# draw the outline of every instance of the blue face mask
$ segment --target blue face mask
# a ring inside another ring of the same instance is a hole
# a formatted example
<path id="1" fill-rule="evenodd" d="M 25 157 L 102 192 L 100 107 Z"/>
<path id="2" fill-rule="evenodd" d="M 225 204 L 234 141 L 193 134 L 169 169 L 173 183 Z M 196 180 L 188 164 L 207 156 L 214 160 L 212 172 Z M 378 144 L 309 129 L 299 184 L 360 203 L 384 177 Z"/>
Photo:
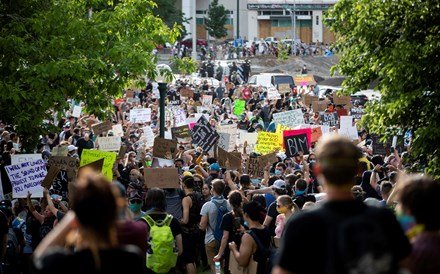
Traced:
<path id="1" fill-rule="evenodd" d="M 416 222 L 413 216 L 402 213 L 400 213 L 396 215 L 397 219 L 399 222 L 402 228 L 405 233 L 409 231 L 411 228 L 415 226 Z"/>
<path id="2" fill-rule="evenodd" d="M 257 185 L 261 182 L 260 179 L 251 179 L 251 183 L 254 185 Z"/>
<path id="3" fill-rule="evenodd" d="M 297 190 L 299 191 L 295 191 L 295 192 L 296 195 L 300 195 L 305 194 L 306 191 L 305 190 L 301 191 Z"/>
<path id="4" fill-rule="evenodd" d="M 279 176 L 280 175 L 282 174 L 282 171 L 278 170 L 275 170 L 275 175 Z"/>
<path id="5" fill-rule="evenodd" d="M 142 206 L 142 204 L 135 203 L 133 204 L 129 204 L 128 206 L 130 210 L 134 213 L 136 213 L 140 211 Z"/>

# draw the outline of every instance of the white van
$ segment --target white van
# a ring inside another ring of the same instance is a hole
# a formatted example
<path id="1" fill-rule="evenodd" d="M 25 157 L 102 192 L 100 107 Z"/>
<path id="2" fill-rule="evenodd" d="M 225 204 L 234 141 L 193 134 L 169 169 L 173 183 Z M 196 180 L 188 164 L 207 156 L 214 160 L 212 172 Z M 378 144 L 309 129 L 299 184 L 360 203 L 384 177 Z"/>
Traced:
<path id="1" fill-rule="evenodd" d="M 259 74 L 251 76 L 248 81 L 248 84 L 255 86 L 257 86 L 262 85 L 262 86 L 267 88 L 272 87 L 276 87 L 277 89 L 279 84 L 289 84 L 292 89 L 295 86 L 293 77 L 291 75 L 285 74 L 279 73 L 281 74 L 267 73 L 261 73 L 263 74 Z"/>

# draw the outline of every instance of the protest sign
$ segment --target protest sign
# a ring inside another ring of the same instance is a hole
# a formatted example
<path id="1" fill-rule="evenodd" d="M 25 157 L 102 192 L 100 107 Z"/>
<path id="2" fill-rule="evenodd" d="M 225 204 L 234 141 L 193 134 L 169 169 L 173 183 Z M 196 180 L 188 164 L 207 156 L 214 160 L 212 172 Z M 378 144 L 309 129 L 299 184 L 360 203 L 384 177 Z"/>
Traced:
<path id="1" fill-rule="evenodd" d="M 323 113 L 319 116 L 321 116 L 321 120 L 323 125 L 333 126 L 337 126 L 338 124 L 338 114 L 335 112 L 331 112 L 329 113 Z"/>
<path id="2" fill-rule="evenodd" d="M 123 159 L 125 154 L 127 150 L 127 146 L 125 145 L 121 145 L 121 148 L 120 146 L 119 152 L 117 156 L 117 159 Z"/>
<path id="3" fill-rule="evenodd" d="M 180 95 L 184 97 L 191 98 L 195 97 L 194 96 L 194 90 L 190 89 L 186 88 L 188 89 L 181 89 L 180 91 Z"/>
<path id="4" fill-rule="evenodd" d="M 317 102 L 319 101 L 319 97 L 317 96 L 313 96 L 305 95 L 303 99 L 304 101 L 305 106 L 308 107 L 312 104 L 314 103 L 312 102 Z"/>
<path id="5" fill-rule="evenodd" d="M 307 86 L 316 85 L 316 81 L 314 80 L 314 76 L 311 74 L 299 74 L 294 76 L 294 82 L 296 86 Z"/>
<path id="6" fill-rule="evenodd" d="M 121 124 L 116 124 L 118 125 L 114 125 L 113 124 L 112 129 L 114 133 L 114 136 L 123 137 L 124 135 L 123 129 Z"/>
<path id="7" fill-rule="evenodd" d="M 72 116 L 78 118 L 81 116 L 82 109 L 83 108 L 79 106 L 75 106 L 73 107 Z"/>
<path id="8" fill-rule="evenodd" d="M 213 96 L 212 95 L 208 95 L 204 94 L 202 98 L 202 106 L 206 107 L 210 107 L 212 103 Z"/>
<path id="9" fill-rule="evenodd" d="M 145 185 L 149 188 L 155 187 L 162 188 L 180 188 L 178 169 L 176 168 L 144 168 L 144 179 Z"/>
<path id="10" fill-rule="evenodd" d="M 97 141 L 99 145 L 99 150 L 106 151 L 119 151 L 121 143 L 121 137 L 115 136 L 110 136 L 108 137 L 99 137 L 98 136 Z"/>
<path id="11" fill-rule="evenodd" d="M 151 108 L 141 108 L 137 109 L 131 109 L 130 112 L 130 117 L 129 121 L 133 123 L 141 123 L 150 122 L 151 120 Z"/>
<path id="12" fill-rule="evenodd" d="M 155 157 L 153 157 L 151 167 L 153 168 L 174 167 L 174 160 L 172 159 L 167 159 Z"/>
<path id="13" fill-rule="evenodd" d="M 299 152 L 303 151 L 303 154 L 309 154 L 309 149 L 307 135 L 305 134 L 298 134 L 300 135 L 296 135 L 288 136 L 284 137 L 285 150 L 287 158 L 288 157 L 292 157 L 297 156 Z"/>
<path id="14" fill-rule="evenodd" d="M 64 170 L 60 170 L 53 180 L 52 185 L 50 190 L 52 194 L 56 194 L 62 196 L 64 200 L 68 200 L 69 196 L 69 191 L 68 189 L 69 185 L 67 172 Z"/>
<path id="15" fill-rule="evenodd" d="M 66 145 L 58 145 L 54 147 L 53 147 L 51 155 L 54 156 L 67 156 L 68 152 L 68 146 Z"/>
<path id="16" fill-rule="evenodd" d="M 148 147 L 153 147 L 154 143 L 154 136 L 155 136 L 153 131 L 150 126 L 147 126 L 142 128 L 144 139 L 145 137 L 145 146 Z"/>
<path id="17" fill-rule="evenodd" d="M 267 164 L 268 163 L 272 164 L 277 162 L 278 160 L 277 155 L 276 157 L 277 152 L 271 152 L 273 153 L 266 154 L 258 157 L 259 159 L 261 169 L 265 170 L 264 169 L 264 168 Z"/>
<path id="18" fill-rule="evenodd" d="M 58 174 L 58 173 L 62 170 L 57 166 L 54 165 L 50 167 L 45 178 L 44 179 L 41 184 L 43 187 L 49 189 L 51 186 L 53 181 Z"/>
<path id="19" fill-rule="evenodd" d="M 228 143 L 226 151 L 233 151 L 235 148 L 237 141 L 237 126 L 234 124 L 230 125 L 227 125 L 217 126 L 217 131 L 220 135 L 221 133 L 228 134 L 229 136 L 229 143 Z"/>
<path id="20" fill-rule="evenodd" d="M 186 114 L 185 110 L 184 110 L 179 107 L 179 108 L 174 109 L 173 113 L 174 121 L 174 125 L 177 126 L 181 126 L 186 125 Z"/>
<path id="21" fill-rule="evenodd" d="M 112 171 L 113 165 L 116 159 L 116 153 L 112 152 L 108 152 L 102 151 L 97 150 L 83 149 L 81 157 L 80 166 L 80 167 L 96 161 L 102 159 L 104 159 L 104 161 L 102 169 L 102 173 L 107 179 L 111 181 L 113 178 L 113 173 Z"/>
<path id="22" fill-rule="evenodd" d="M 314 112 L 318 112 L 325 111 L 327 107 L 327 103 L 324 101 L 314 101 L 316 102 L 312 102 L 312 108 Z"/>
<path id="23" fill-rule="evenodd" d="M 231 138 L 230 134 L 226 133 L 217 133 L 219 134 L 218 145 L 221 148 L 227 151 L 229 151 L 229 148 L 230 136 Z"/>
<path id="24" fill-rule="evenodd" d="M 308 142 L 307 144 L 310 149 L 311 145 L 311 128 L 305 128 L 303 129 L 299 129 L 287 130 L 283 132 L 283 137 L 287 137 L 296 135 L 305 134 L 307 134 L 306 135 Z M 304 154 L 306 154 L 305 152 Z"/>
<path id="25" fill-rule="evenodd" d="M 346 116 L 348 115 L 348 111 L 345 109 L 335 109 L 335 112 L 339 114 L 338 115 L 339 117 Z"/>
<path id="26" fill-rule="evenodd" d="M 281 95 L 278 91 L 277 89 L 273 88 L 269 88 L 267 92 L 267 99 L 270 100 L 276 100 L 281 99 Z"/>
<path id="27" fill-rule="evenodd" d="M 241 154 L 239 158 L 231 153 L 230 153 L 220 147 L 218 147 L 218 159 L 220 166 L 227 167 L 225 168 L 232 169 L 236 170 L 238 169 L 241 173 Z"/>
<path id="28" fill-rule="evenodd" d="M 98 135 L 106 131 L 112 130 L 113 126 L 113 125 L 112 121 L 108 120 L 101 123 L 94 124 L 91 126 L 94 134 L 97 135 Z M 122 128 L 121 126 L 121 130 L 122 132 Z"/>
<path id="29" fill-rule="evenodd" d="M 263 178 L 264 176 L 264 171 L 261 167 L 259 159 L 259 157 L 249 157 L 247 160 L 246 165 L 246 169 L 245 173 L 249 175 L 252 178 Z"/>
<path id="30" fill-rule="evenodd" d="M 177 141 L 175 140 L 170 140 L 159 137 L 156 137 L 154 140 L 153 152 L 153 156 L 161 158 L 174 158 L 176 154 L 177 146 Z"/>
<path id="31" fill-rule="evenodd" d="M 244 143 L 247 142 L 247 146 L 246 151 L 248 153 L 255 152 L 258 135 L 257 132 L 249 132 L 242 130 L 240 130 L 239 133 L 240 138 L 239 141 L 240 148 L 241 150 L 244 146 Z"/>
<path id="32" fill-rule="evenodd" d="M 258 135 L 256 147 L 256 152 L 263 154 L 266 154 L 278 149 L 281 149 L 279 141 L 279 135 L 276 133 L 266 132 L 260 131 L 262 132 L 258 132 Z"/>
<path id="33" fill-rule="evenodd" d="M 352 127 L 353 125 L 353 117 L 351 116 L 344 116 L 340 117 L 340 128 L 345 128 Z"/>
<path id="34" fill-rule="evenodd" d="M 278 91 L 281 93 L 287 93 L 291 92 L 290 84 L 279 84 L 278 87 Z"/>
<path id="35" fill-rule="evenodd" d="M 87 169 L 91 169 L 97 172 L 101 172 L 103 168 L 104 162 L 104 158 L 101 158 L 101 159 L 91 162 L 82 166 L 78 169 L 78 178 L 80 178 L 82 172 Z"/>
<path id="36" fill-rule="evenodd" d="M 41 159 L 36 160 L 28 162 L 20 162 L 22 163 L 6 166 L 5 165 L 5 170 L 10 180 L 12 187 L 12 192 L 13 198 L 26 198 L 28 192 L 32 193 L 32 197 L 43 197 L 43 188 L 41 184 L 46 176 L 47 172 L 45 162 Z"/>
<path id="37" fill-rule="evenodd" d="M 32 162 L 43 158 L 41 154 L 14 154 L 12 155 L 11 156 L 11 165 L 14 165 L 26 162 Z"/>
<path id="38" fill-rule="evenodd" d="M 51 156 L 48 161 L 48 165 L 49 167 L 56 166 L 60 168 L 61 170 L 65 170 L 67 172 L 68 180 L 71 181 L 75 179 L 76 177 L 76 173 L 78 166 L 78 159 L 74 157 Z"/>
<path id="39" fill-rule="evenodd" d="M 205 151 L 209 151 L 213 145 L 217 142 L 220 136 L 219 135 L 212 127 L 204 116 L 201 116 L 191 131 L 191 135 L 193 142 L 203 149 Z"/>
<path id="40" fill-rule="evenodd" d="M 376 155 L 386 155 L 386 151 L 385 144 L 380 141 L 381 138 L 382 137 L 376 134 L 371 134 L 370 136 L 372 140 L 372 144 L 373 154 Z"/>
<path id="41" fill-rule="evenodd" d="M 301 109 L 294 109 L 296 110 L 292 110 L 284 112 L 275 113 L 273 114 L 273 118 L 274 122 L 284 125 L 284 126 L 292 128 L 296 126 L 304 123 L 303 113 Z"/>
<path id="42" fill-rule="evenodd" d="M 350 115 L 351 115 L 356 119 L 362 119 L 362 117 L 364 113 L 364 109 L 355 107 L 354 107 L 350 109 Z"/>
<path id="43" fill-rule="evenodd" d="M 234 101 L 235 103 L 234 107 L 234 111 L 233 113 L 238 116 L 239 115 L 240 115 L 244 112 L 245 108 L 246 102 L 245 100 L 240 100 L 238 99 Z"/>
<path id="44" fill-rule="evenodd" d="M 312 127 L 311 130 L 311 143 L 317 142 L 322 136 L 322 133 L 321 126 L 315 126 L 317 127 Z"/>
<path id="45" fill-rule="evenodd" d="M 350 102 L 350 96 L 333 96 L 333 103 L 336 105 L 342 105 L 349 104 Z"/>
<path id="46" fill-rule="evenodd" d="M 188 125 L 181 125 L 183 126 L 175 127 L 171 128 L 172 135 L 173 139 L 181 138 L 182 139 L 189 138 L 191 137 L 190 130 Z"/>

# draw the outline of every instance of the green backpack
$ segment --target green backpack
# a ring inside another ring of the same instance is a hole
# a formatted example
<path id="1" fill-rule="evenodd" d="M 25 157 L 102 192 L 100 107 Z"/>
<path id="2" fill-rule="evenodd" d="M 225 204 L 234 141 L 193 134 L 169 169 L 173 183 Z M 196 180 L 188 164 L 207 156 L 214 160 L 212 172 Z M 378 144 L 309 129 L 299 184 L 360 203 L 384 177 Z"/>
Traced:
<path id="1" fill-rule="evenodd" d="M 168 273 L 170 269 L 176 266 L 178 255 L 176 243 L 170 227 L 171 219 L 172 221 L 173 216 L 168 214 L 164 220 L 156 222 L 148 215 L 142 217 L 148 224 L 150 228 L 149 234 L 149 238 L 148 243 L 149 245 L 146 256 L 146 264 L 147 268 L 151 269 L 156 273 Z"/>

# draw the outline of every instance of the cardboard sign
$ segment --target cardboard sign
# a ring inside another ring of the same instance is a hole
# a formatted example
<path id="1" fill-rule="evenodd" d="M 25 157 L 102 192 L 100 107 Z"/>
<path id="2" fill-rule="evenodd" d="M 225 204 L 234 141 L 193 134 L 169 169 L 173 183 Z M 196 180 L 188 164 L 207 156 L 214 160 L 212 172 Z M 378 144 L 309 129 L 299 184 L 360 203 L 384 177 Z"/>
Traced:
<path id="1" fill-rule="evenodd" d="M 316 80 L 315 82 L 314 78 L 312 74 L 299 74 L 294 77 L 294 82 L 296 86 L 303 86 L 316 85 Z"/>
<path id="2" fill-rule="evenodd" d="M 284 137 L 285 148 L 286 156 L 289 157 L 293 157 L 297 155 L 301 151 L 302 151 L 304 155 L 309 153 L 309 149 L 307 135 L 305 134 L 301 134 L 299 135 L 295 135 Z"/>
<path id="3" fill-rule="evenodd" d="M 144 168 L 144 179 L 145 185 L 149 188 L 155 187 L 162 188 L 180 188 L 178 169 L 176 168 Z"/>
<path id="4" fill-rule="evenodd" d="M 339 117 L 346 116 L 348 115 L 348 111 L 345 109 L 339 109 L 335 110 L 336 114 L 337 112 Z"/>
<path id="5" fill-rule="evenodd" d="M 161 158 L 175 158 L 177 147 L 178 144 L 176 140 L 168 140 L 160 137 L 156 137 L 154 140 L 153 152 L 153 156 Z"/>
<path id="6" fill-rule="evenodd" d="M 39 160 L 28 162 L 24 162 L 17 164 L 13 165 L 5 166 L 5 169 L 10 180 L 12 187 L 12 192 L 13 198 L 26 198 L 28 192 L 32 193 L 32 197 L 43 197 L 43 188 L 41 184 L 46 176 L 47 172 L 45 162 L 41 159 L 37 159 Z"/>
<path id="7" fill-rule="evenodd" d="M 141 108 L 139 109 L 131 109 L 130 112 L 130 122 L 135 123 L 141 123 L 150 122 L 151 120 L 151 108 Z"/>
<path id="8" fill-rule="evenodd" d="M 153 147 L 154 145 L 155 134 L 154 133 L 150 126 L 147 126 L 142 128 L 143 134 L 142 138 L 144 138 L 144 143 L 146 147 Z"/>
<path id="9" fill-rule="evenodd" d="M 259 157 L 249 157 L 247 160 L 246 165 L 246 169 L 245 173 L 249 175 L 252 178 L 263 178 L 264 176 L 264 171 L 261 167 L 259 159 Z"/>
<path id="10" fill-rule="evenodd" d="M 272 164 L 278 161 L 278 158 L 276 156 L 277 152 L 274 152 L 267 154 L 257 157 L 259 158 L 260 166 L 264 171 L 264 167 L 268 164 L 266 163 L 270 163 Z"/>
<path id="11" fill-rule="evenodd" d="M 54 156 L 67 156 L 68 154 L 68 146 L 66 145 L 58 145 L 54 147 L 53 147 L 51 155 Z"/>
<path id="12" fill-rule="evenodd" d="M 92 162 L 80 167 L 78 170 L 79 177 L 80 175 L 80 173 L 84 170 L 88 168 L 92 169 L 97 172 L 101 172 L 103 168 L 104 162 L 104 158 L 97 160 L 93 162 Z"/>
<path id="13" fill-rule="evenodd" d="M 308 107 L 314 103 L 312 102 L 317 102 L 319 101 L 319 97 L 317 96 L 313 96 L 305 95 L 303 99 L 304 101 L 305 106 Z"/>
<path id="14" fill-rule="evenodd" d="M 224 149 L 230 152 L 234 150 L 237 143 L 237 125 L 235 124 L 230 124 L 232 125 L 227 125 L 217 126 L 216 129 L 220 136 L 221 136 L 222 133 L 230 135 L 229 136 L 229 144 L 227 145 L 227 149 Z M 219 142 L 220 144 L 220 139 Z"/>
<path id="15" fill-rule="evenodd" d="M 102 159 L 104 159 L 104 161 L 102 169 L 102 173 L 108 180 L 112 181 L 113 177 L 113 173 L 112 171 L 113 165 L 116 159 L 116 153 L 112 152 L 108 152 L 102 151 L 97 150 L 83 149 L 81 157 L 80 166 L 80 167 L 96 161 Z"/>
<path id="16" fill-rule="evenodd" d="M 126 145 L 122 145 L 119 150 L 119 152 L 117 156 L 117 159 L 123 159 L 125 154 L 127 150 L 127 146 Z"/>
<path id="17" fill-rule="evenodd" d="M 108 137 L 99 137 L 98 136 L 97 141 L 99 145 L 99 150 L 106 151 L 119 151 L 121 143 L 121 137 L 115 136 L 110 136 Z"/>
<path id="18" fill-rule="evenodd" d="M 48 161 L 48 166 L 53 167 L 51 166 L 56 166 L 60 168 L 62 170 L 66 170 L 69 181 L 71 181 L 75 179 L 78 166 L 79 166 L 79 162 L 77 158 L 71 157 L 51 156 Z"/>
<path id="19" fill-rule="evenodd" d="M 228 152 L 220 147 L 218 147 L 218 159 L 220 166 L 222 166 L 227 167 L 227 168 L 241 171 L 241 156 L 239 157 L 237 157 L 231 153 Z M 228 162 L 229 166 L 227 164 Z"/>
<path id="20" fill-rule="evenodd" d="M 320 126 L 316 126 L 318 127 L 311 128 L 311 142 L 313 143 L 318 141 L 322 136 L 322 131 Z"/>
<path id="21" fill-rule="evenodd" d="M 92 125 L 92 129 L 95 135 L 98 135 L 106 131 L 112 130 L 113 126 L 113 125 L 112 121 L 109 120 L 101 123 L 95 124 Z"/>
<path id="22" fill-rule="evenodd" d="M 220 136 L 219 135 L 212 127 L 208 122 L 204 116 L 201 116 L 197 123 L 196 124 L 191 131 L 191 135 L 193 142 L 203 149 L 205 151 L 209 151 L 213 145 L 217 142 Z"/>
<path id="23" fill-rule="evenodd" d="M 360 108 L 359 108 L 354 107 L 350 109 L 350 115 L 354 117 L 352 118 L 358 119 L 362 119 L 362 117 L 364 113 L 364 109 Z"/>
<path id="24" fill-rule="evenodd" d="M 51 186 L 53 181 L 58 174 L 58 173 L 62 170 L 57 166 L 54 165 L 50 167 L 45 178 L 44 179 L 41 184 L 43 187 L 49 189 Z"/>
<path id="25" fill-rule="evenodd" d="M 243 113 L 245 109 L 246 101 L 244 100 L 235 100 L 234 110 L 233 114 L 238 116 L 242 114 Z"/>
<path id="26" fill-rule="evenodd" d="M 277 133 L 265 132 L 262 131 L 258 133 L 258 137 L 256 147 L 256 152 L 263 154 L 271 153 L 272 151 L 281 149 L 281 147 L 279 141 L 279 137 Z"/>
<path id="27" fill-rule="evenodd" d="M 43 158 L 41 154 L 14 154 L 12 155 L 11 156 L 11 165 L 14 165 L 26 162 L 32 162 Z"/>
<path id="28" fill-rule="evenodd" d="M 190 89 L 181 89 L 180 91 L 180 95 L 184 97 L 191 98 L 195 97 L 194 96 L 194 90 Z"/>
<path id="29" fill-rule="evenodd" d="M 173 139 L 181 138 L 182 139 L 189 138 L 191 137 L 190 130 L 188 125 L 184 125 L 182 126 L 171 128 L 172 135 Z"/>
<path id="30" fill-rule="evenodd" d="M 336 105 L 342 105 L 349 104 L 350 102 L 350 96 L 333 96 L 333 103 Z"/>
<path id="31" fill-rule="evenodd" d="M 230 149 L 229 145 L 230 141 L 230 134 L 226 133 L 218 133 L 219 135 L 219 137 L 217 145 L 221 148 L 227 151 L 231 150 Z"/>
<path id="32" fill-rule="evenodd" d="M 279 84 L 278 87 L 278 91 L 281 93 L 287 93 L 291 92 L 290 84 Z"/>
<path id="33" fill-rule="evenodd" d="M 277 123 L 284 125 L 284 126 L 292 128 L 298 125 L 304 124 L 304 120 L 303 113 L 301 109 L 294 109 L 296 110 L 285 111 L 287 112 L 274 113 L 273 116 L 273 120 Z"/>
<path id="34" fill-rule="evenodd" d="M 324 113 L 320 115 L 321 117 L 321 121 L 323 125 L 333 126 L 337 126 L 339 124 L 338 119 L 338 113 L 336 112 L 333 112 L 329 113 Z"/>
<path id="35" fill-rule="evenodd" d="M 312 108 L 314 112 L 320 112 L 325 111 L 327 107 L 327 103 L 324 101 L 315 101 L 317 102 L 312 102 Z"/>

